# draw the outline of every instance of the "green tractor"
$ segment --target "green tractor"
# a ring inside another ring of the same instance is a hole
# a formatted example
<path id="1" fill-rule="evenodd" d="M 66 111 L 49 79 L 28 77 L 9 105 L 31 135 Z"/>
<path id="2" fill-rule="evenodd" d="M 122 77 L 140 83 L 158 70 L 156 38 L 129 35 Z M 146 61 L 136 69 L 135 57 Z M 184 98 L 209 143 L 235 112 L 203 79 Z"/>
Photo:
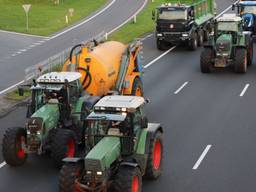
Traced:
<path id="1" fill-rule="evenodd" d="M 210 73 L 215 68 L 223 68 L 233 64 L 235 73 L 246 73 L 248 66 L 252 64 L 253 60 L 253 41 L 251 32 L 243 31 L 243 23 L 242 19 L 234 14 L 225 14 L 221 17 L 215 21 L 215 26 L 214 35 L 211 35 L 209 40 L 207 44 L 205 44 L 203 52 L 201 53 L 200 64 L 202 73 Z"/>
<path id="2" fill-rule="evenodd" d="M 142 189 L 142 177 L 153 179 L 157 179 L 161 174 L 163 149 L 162 136 L 163 131 L 160 124 L 148 123 L 147 119 L 144 113 L 145 100 L 141 97 L 135 96 L 105 96 L 94 106 L 94 110 L 86 119 L 88 127 L 85 135 L 86 139 L 86 154 L 84 158 L 64 158 L 64 164 L 60 172 L 59 181 L 59 192 L 85 192 L 89 191 L 98 192 L 105 192 L 109 190 L 121 192 L 140 192 Z"/>
<path id="3" fill-rule="evenodd" d="M 7 164 L 14 166 L 19 166 L 24 164 L 27 158 L 28 154 L 35 153 L 40 155 L 45 153 L 50 152 L 57 165 L 62 166 L 62 159 L 66 157 L 72 157 L 76 156 L 78 144 L 83 143 L 84 127 L 84 121 L 80 120 L 82 115 L 88 115 L 93 106 L 101 97 L 91 96 L 84 91 L 80 81 L 81 74 L 77 72 L 52 72 L 43 75 L 33 82 L 33 86 L 31 86 L 31 101 L 28 106 L 27 116 L 28 120 L 25 127 L 16 127 L 7 129 L 4 136 L 2 145 L 3 156 Z M 23 94 L 23 87 L 19 91 L 21 96 Z"/>

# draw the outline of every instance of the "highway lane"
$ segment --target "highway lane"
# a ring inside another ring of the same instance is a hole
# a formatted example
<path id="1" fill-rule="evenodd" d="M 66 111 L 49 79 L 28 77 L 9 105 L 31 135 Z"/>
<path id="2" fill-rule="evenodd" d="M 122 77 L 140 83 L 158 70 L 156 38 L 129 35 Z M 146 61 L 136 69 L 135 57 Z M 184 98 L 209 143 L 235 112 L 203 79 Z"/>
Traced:
<path id="1" fill-rule="evenodd" d="M 201 74 L 199 66 L 200 49 L 192 53 L 184 48 L 177 48 L 162 58 L 145 70 L 145 89 L 146 95 L 151 101 L 147 109 L 150 121 L 162 123 L 165 129 L 164 139 L 165 147 L 164 169 L 162 177 L 156 182 L 144 181 L 143 191 L 171 191 L 180 192 L 189 191 L 200 192 L 255 191 L 254 179 L 256 174 L 255 165 L 256 157 L 253 152 L 255 144 L 254 117 L 254 109 L 253 105 L 256 91 L 256 84 L 255 80 L 256 68 L 255 64 L 249 68 L 248 73 L 244 75 L 235 74 L 231 69 L 216 72 L 212 74 Z M 24 167 L 15 169 L 5 166 L 0 170 L 0 191 L 30 191 L 56 191 L 58 172 L 47 157 L 32 157 Z M 21 108 L 0 121 L 3 127 L 14 125 L 22 125 L 24 120 L 21 116 L 25 114 L 25 109 Z M 146 63 L 163 53 L 155 50 L 154 37 L 145 40 L 145 46 L 144 50 Z M 192 169 L 198 159 L 205 148 L 209 144 L 213 145 L 196 171 Z M 244 87 L 249 82 L 250 86 L 243 97 L 239 96 Z M 177 94 L 173 93 L 185 82 L 189 83 Z M 15 187 L 11 184 L 15 181 Z M 1 129 L 1 136 L 4 129 Z"/>
<path id="2" fill-rule="evenodd" d="M 53 37 L 46 41 L 36 44 L 36 46 L 31 49 L 26 49 L 26 51 L 21 53 L 17 55 L 0 61 L 0 74 L 1 78 L 0 87 L 0 91 L 10 86 L 19 82 L 24 79 L 24 70 L 28 67 L 37 64 L 42 61 L 60 52 L 73 45 L 92 38 L 101 33 L 102 31 L 109 32 L 124 22 L 140 9 L 145 4 L 146 0 L 114 0 L 108 2 L 112 5 L 103 12 L 93 19 L 82 25 L 78 27 L 59 36 L 54 35 Z M 13 75 L 9 75 L 11 71 Z"/>

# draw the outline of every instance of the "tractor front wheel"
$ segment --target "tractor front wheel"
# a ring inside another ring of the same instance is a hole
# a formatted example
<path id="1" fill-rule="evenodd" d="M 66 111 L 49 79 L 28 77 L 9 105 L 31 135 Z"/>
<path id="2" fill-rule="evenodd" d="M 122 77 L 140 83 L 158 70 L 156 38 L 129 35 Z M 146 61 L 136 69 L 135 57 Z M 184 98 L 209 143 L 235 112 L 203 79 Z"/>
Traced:
<path id="1" fill-rule="evenodd" d="M 76 191 L 75 186 L 75 180 L 81 176 L 83 169 L 82 164 L 78 163 L 67 163 L 63 165 L 60 171 L 59 180 L 59 192 L 74 192 Z"/>
<path id="2" fill-rule="evenodd" d="M 141 192 L 142 190 L 142 175 L 140 169 L 137 167 L 135 167 L 121 166 L 117 174 L 113 184 L 115 185 L 113 187 L 116 192 Z"/>
<path id="3" fill-rule="evenodd" d="M 143 90 L 143 85 L 141 80 L 139 79 L 141 78 L 136 77 L 134 80 L 132 88 L 132 94 L 130 95 L 138 96 L 142 96 L 144 95 Z"/>
<path id="4" fill-rule="evenodd" d="M 78 146 L 77 145 L 75 133 L 73 131 L 66 129 L 59 129 L 56 134 L 54 139 L 53 140 L 51 148 L 51 155 L 57 166 L 61 166 L 62 164 L 62 159 L 66 158 L 67 157 L 75 157 L 75 154 L 76 156 Z"/>
<path id="5" fill-rule="evenodd" d="M 247 69 L 247 62 L 248 64 L 247 57 L 247 52 L 245 48 L 237 48 L 236 51 L 234 65 L 234 69 L 236 73 L 246 73 Z"/>
<path id="6" fill-rule="evenodd" d="M 157 49 L 162 51 L 167 50 L 168 47 L 166 42 L 163 40 L 156 39 L 158 40 L 156 40 L 157 48 Z"/>
<path id="7" fill-rule="evenodd" d="M 200 58 L 200 64 L 201 72 L 204 73 L 210 73 L 212 69 L 213 65 L 212 62 L 214 55 L 213 49 L 209 48 L 205 48 L 202 52 Z"/>
<path id="8" fill-rule="evenodd" d="M 2 150 L 4 159 L 6 162 L 8 164 L 12 166 L 19 166 L 23 165 L 26 162 L 27 156 L 26 152 L 25 154 L 26 136 L 26 132 L 24 128 L 16 127 L 12 128 L 9 128 L 5 133 L 3 139 Z"/>
<path id="9" fill-rule="evenodd" d="M 158 131 L 155 135 L 151 140 L 150 143 L 149 154 L 147 164 L 146 172 L 145 177 L 149 178 L 150 179 L 157 179 L 161 174 L 162 162 L 163 152 L 163 148 L 162 133 Z"/>

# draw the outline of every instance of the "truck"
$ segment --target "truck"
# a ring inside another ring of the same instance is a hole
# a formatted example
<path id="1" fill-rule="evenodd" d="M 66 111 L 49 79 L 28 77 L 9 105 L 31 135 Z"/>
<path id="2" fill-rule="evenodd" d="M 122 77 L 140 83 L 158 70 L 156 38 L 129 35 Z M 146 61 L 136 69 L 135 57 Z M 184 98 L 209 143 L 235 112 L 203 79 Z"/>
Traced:
<path id="1" fill-rule="evenodd" d="M 163 50 L 167 49 L 169 45 L 176 45 L 183 44 L 188 46 L 191 50 L 195 50 L 198 46 L 202 46 L 204 41 L 207 41 L 210 33 L 212 32 L 212 22 L 214 18 L 216 5 L 214 0 L 169 0 L 168 3 L 162 5 L 152 12 L 152 19 L 156 21 L 156 33 L 155 31 L 156 39 L 156 45 L 159 50 Z"/>
<path id="2" fill-rule="evenodd" d="M 254 1 L 240 1 L 232 5 L 232 10 L 235 10 L 237 7 L 237 13 L 243 18 L 244 24 L 244 30 L 249 31 L 251 31 L 253 34 L 254 36 L 256 33 L 256 2 Z"/>
<path id="3" fill-rule="evenodd" d="M 107 42 L 103 43 L 93 42 L 79 45 L 80 49 L 77 53 L 73 51 L 79 46 L 76 46 L 71 52 L 70 57 L 64 65 L 62 72 L 50 72 L 43 74 L 33 81 L 30 87 L 31 97 L 27 109 L 27 121 L 24 127 L 14 127 L 7 129 L 4 135 L 2 145 L 3 156 L 6 163 L 12 166 L 20 166 L 24 164 L 29 154 L 50 154 L 57 166 L 61 166 L 63 157 L 76 157 L 79 145 L 84 143 L 84 133 L 86 129 L 86 123 L 83 117 L 88 115 L 97 101 L 102 97 L 106 95 L 143 95 L 142 76 L 140 55 L 141 53 L 141 43 L 137 41 L 127 46 L 118 42 Z M 24 87 L 19 87 L 20 96 L 24 94 Z"/>
<path id="4" fill-rule="evenodd" d="M 219 18 L 215 21 L 214 34 L 210 36 L 208 43 L 204 45 L 204 49 L 201 54 L 200 61 L 201 73 L 211 73 L 214 68 L 224 68 L 229 66 L 233 66 L 234 71 L 237 73 L 246 73 L 247 69 L 253 62 L 253 42 L 252 35 L 250 31 L 244 31 L 243 26 L 243 22 L 242 18 L 233 14 L 225 14 Z"/>
<path id="5" fill-rule="evenodd" d="M 146 100 L 138 96 L 106 96 L 96 103 L 93 110 L 90 115 L 86 118 L 89 126 L 86 133 L 87 141 L 86 145 L 88 151 L 84 157 L 76 158 L 64 158 L 64 163 L 60 171 L 59 178 L 59 192 L 83 192 L 87 191 L 102 192 L 108 191 L 129 192 L 142 192 L 142 178 L 154 180 L 160 177 L 162 170 L 163 144 L 163 129 L 159 123 L 149 123 L 145 113 L 145 108 Z"/>

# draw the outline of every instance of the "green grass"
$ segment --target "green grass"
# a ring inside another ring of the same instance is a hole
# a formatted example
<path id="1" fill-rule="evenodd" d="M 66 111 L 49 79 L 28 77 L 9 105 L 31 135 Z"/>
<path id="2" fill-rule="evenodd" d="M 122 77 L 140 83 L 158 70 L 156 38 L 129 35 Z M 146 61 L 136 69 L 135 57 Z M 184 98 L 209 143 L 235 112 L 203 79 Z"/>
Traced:
<path id="1" fill-rule="evenodd" d="M 24 89 L 24 94 L 23 96 L 19 96 L 18 90 L 17 89 L 15 90 L 10 92 L 5 95 L 5 98 L 10 100 L 17 101 L 21 101 L 29 97 L 30 95 L 30 90 L 28 89 Z"/>
<path id="2" fill-rule="evenodd" d="M 108 0 L 60 0 L 60 5 L 54 5 L 53 0 L 0 0 L 0 29 L 19 32 L 40 35 L 49 35 L 67 26 L 65 19 L 65 16 L 70 14 L 68 13 L 69 8 L 74 8 L 74 16 L 70 17 L 70 24 L 74 23 L 89 15 L 89 14 L 98 9 L 105 4 Z M 22 4 L 32 4 L 29 14 L 29 31 L 26 31 L 26 22 L 25 13 L 22 7 Z"/>
<path id="3" fill-rule="evenodd" d="M 156 22 L 152 21 L 152 10 L 153 10 L 161 4 L 166 2 L 166 0 L 155 0 L 152 4 L 151 0 L 150 0 L 148 4 L 144 10 L 137 16 L 137 23 L 133 23 L 133 21 L 130 22 L 117 31 L 110 35 L 110 40 L 114 40 L 123 42 L 124 43 L 128 43 L 135 39 L 136 38 L 144 36 L 144 35 L 153 31 L 155 27 L 155 23 Z"/>

